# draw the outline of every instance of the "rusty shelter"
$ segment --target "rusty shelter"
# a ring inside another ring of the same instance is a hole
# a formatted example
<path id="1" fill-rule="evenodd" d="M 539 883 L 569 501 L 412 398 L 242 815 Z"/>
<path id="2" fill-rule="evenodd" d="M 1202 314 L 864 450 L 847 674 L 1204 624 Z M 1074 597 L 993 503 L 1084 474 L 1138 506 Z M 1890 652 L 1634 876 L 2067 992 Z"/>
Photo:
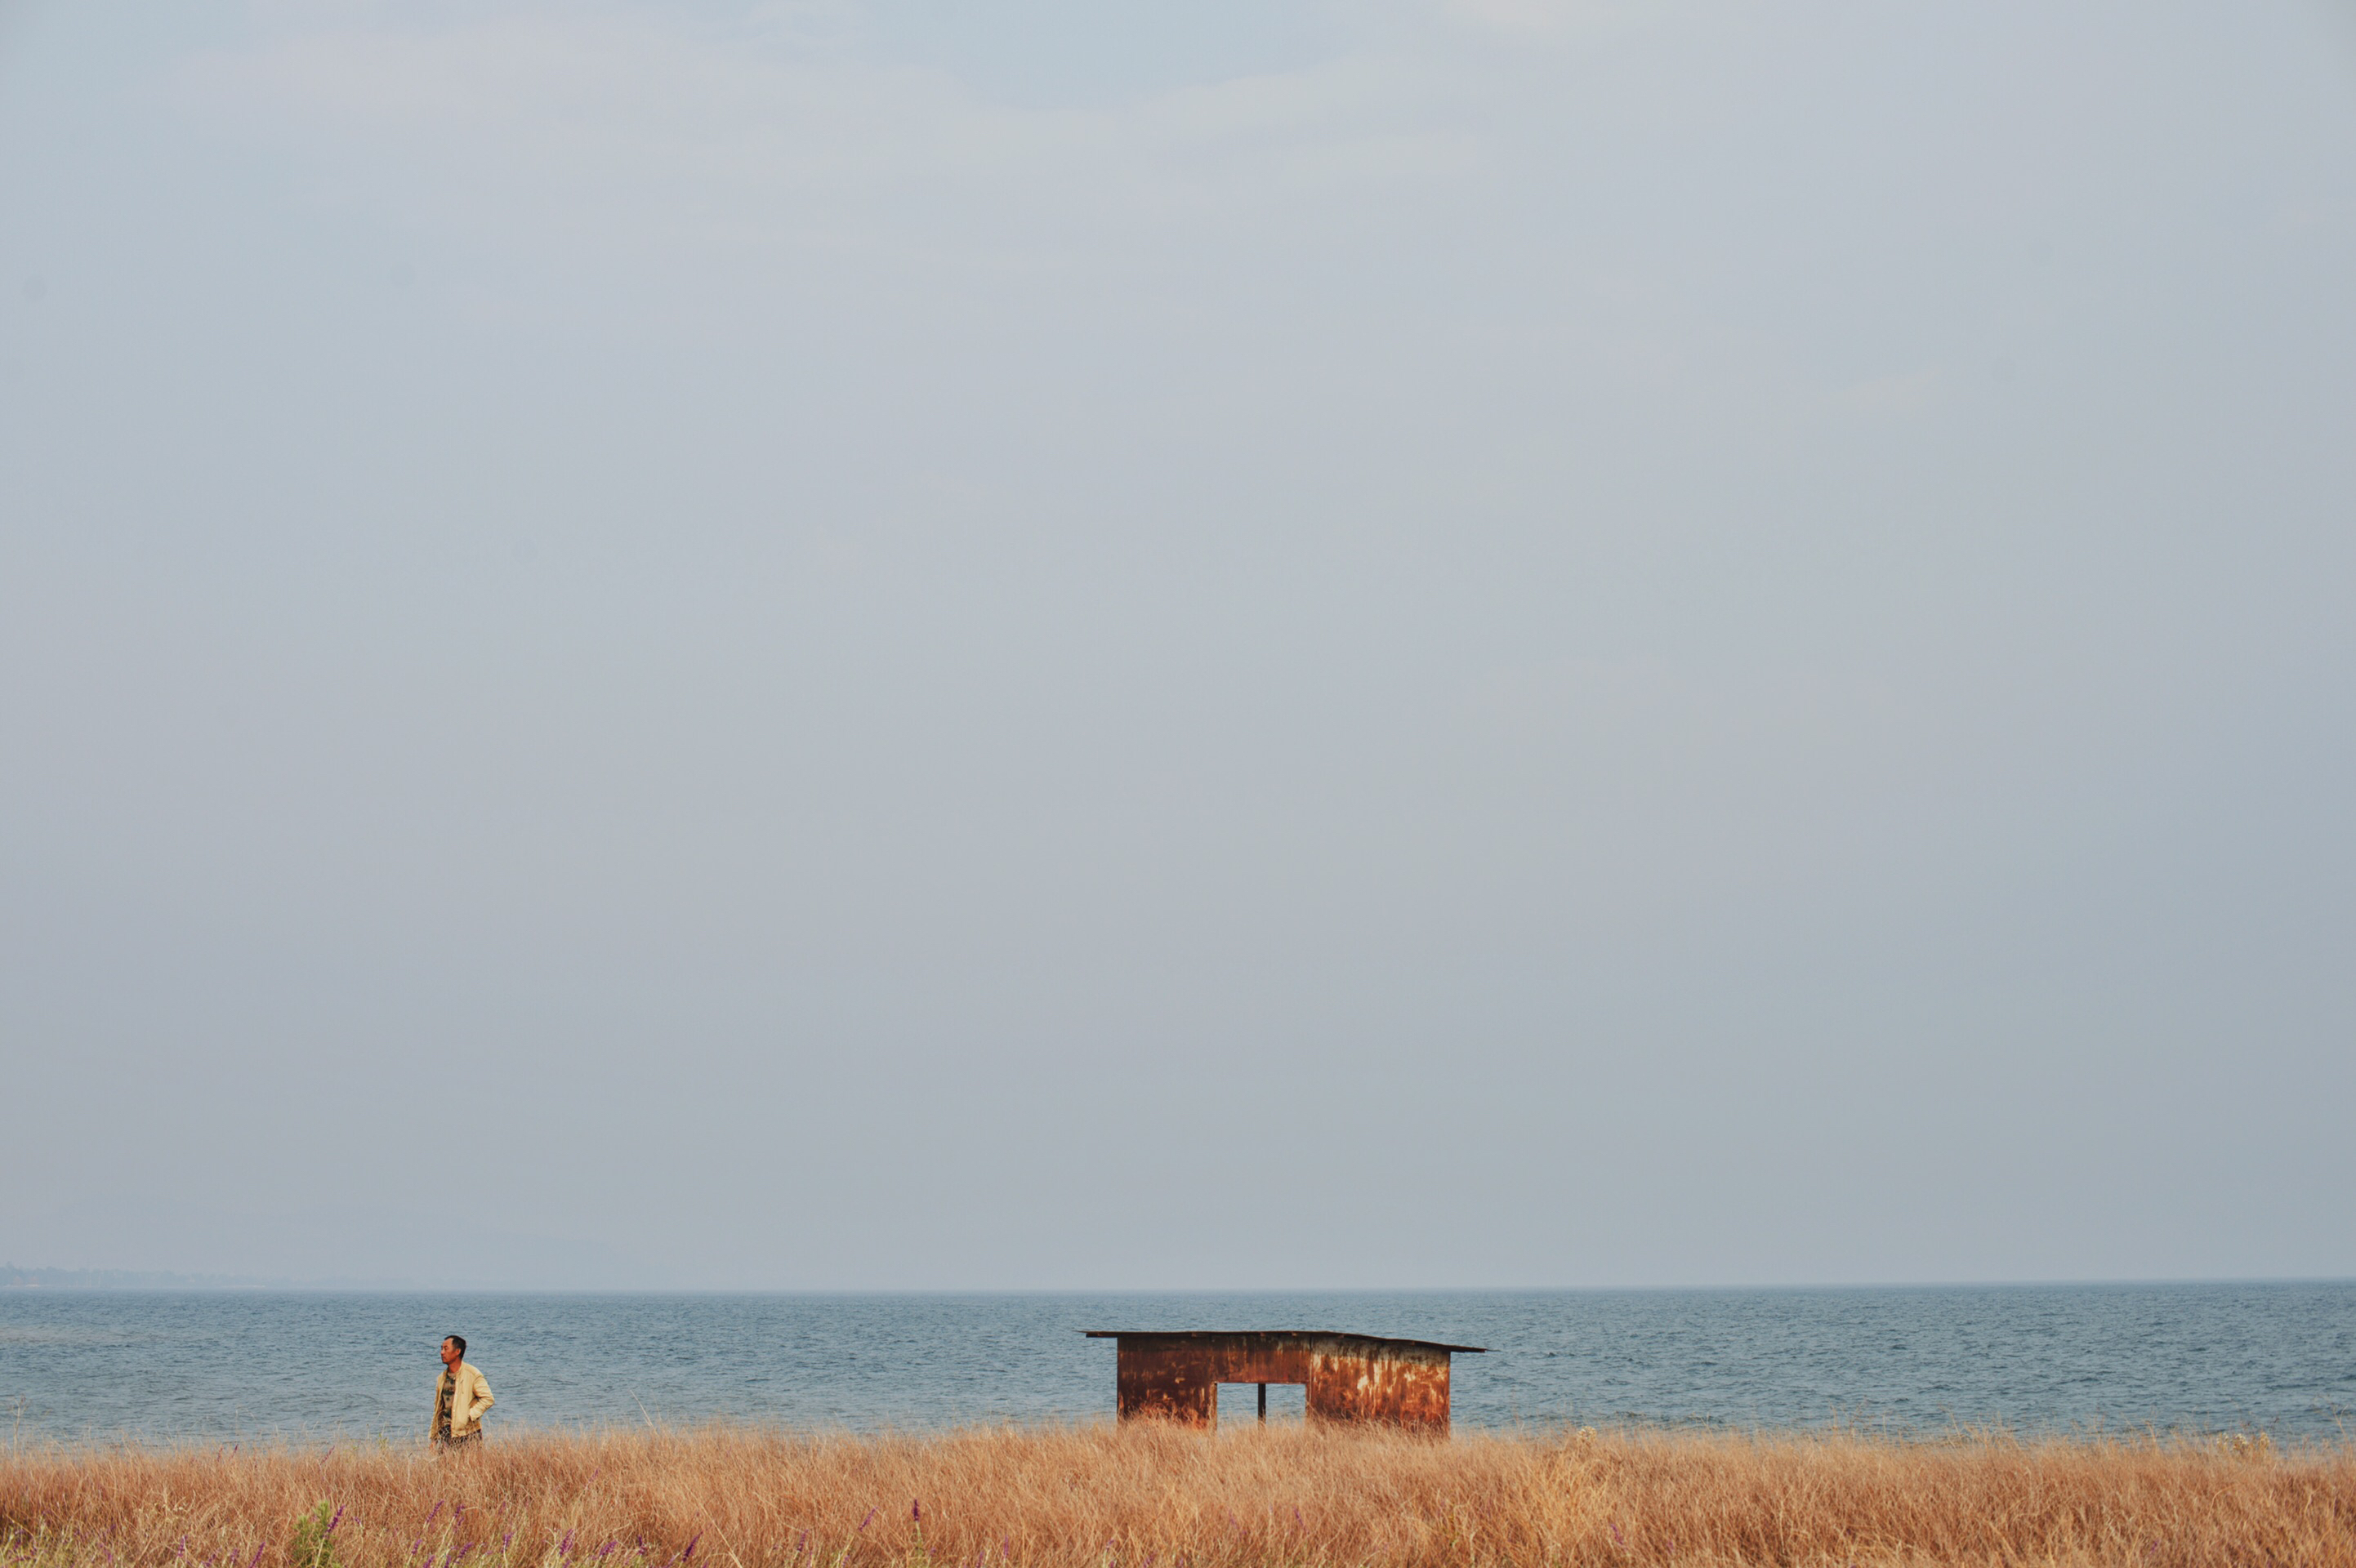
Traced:
<path id="1" fill-rule="evenodd" d="M 1238 1331 L 1169 1331 L 1087 1330 L 1087 1337 L 1116 1339 L 1119 1419 L 1153 1417 L 1205 1428 L 1216 1426 L 1219 1383 L 1258 1384 L 1259 1419 L 1266 1420 L 1268 1384 L 1305 1384 L 1307 1417 L 1312 1421 L 1378 1422 L 1445 1434 L 1450 1426 L 1450 1381 L 1452 1353 L 1485 1353 L 1484 1348 L 1346 1333 L 1295 1330 Z"/>

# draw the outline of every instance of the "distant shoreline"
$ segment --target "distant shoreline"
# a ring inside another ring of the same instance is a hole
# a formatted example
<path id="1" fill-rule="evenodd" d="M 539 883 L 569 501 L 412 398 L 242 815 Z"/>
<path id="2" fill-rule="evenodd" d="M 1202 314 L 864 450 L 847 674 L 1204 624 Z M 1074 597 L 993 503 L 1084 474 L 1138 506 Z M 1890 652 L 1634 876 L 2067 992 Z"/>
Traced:
<path id="1" fill-rule="evenodd" d="M 294 1288 L 294 1282 L 227 1275 L 176 1274 L 168 1272 L 18 1267 L 13 1264 L 0 1264 L 0 1290 L 123 1291 L 190 1291 L 275 1289 Z"/>

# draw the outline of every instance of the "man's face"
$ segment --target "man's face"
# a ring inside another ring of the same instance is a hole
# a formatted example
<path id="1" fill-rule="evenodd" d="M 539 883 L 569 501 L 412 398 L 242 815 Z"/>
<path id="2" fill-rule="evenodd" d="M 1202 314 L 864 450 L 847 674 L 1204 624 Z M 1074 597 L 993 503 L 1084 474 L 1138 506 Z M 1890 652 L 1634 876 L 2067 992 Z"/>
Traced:
<path id="1" fill-rule="evenodd" d="M 461 1354 L 454 1339 L 445 1339 L 442 1344 L 440 1353 L 441 1359 L 445 1367 L 455 1369 L 460 1363 Z"/>

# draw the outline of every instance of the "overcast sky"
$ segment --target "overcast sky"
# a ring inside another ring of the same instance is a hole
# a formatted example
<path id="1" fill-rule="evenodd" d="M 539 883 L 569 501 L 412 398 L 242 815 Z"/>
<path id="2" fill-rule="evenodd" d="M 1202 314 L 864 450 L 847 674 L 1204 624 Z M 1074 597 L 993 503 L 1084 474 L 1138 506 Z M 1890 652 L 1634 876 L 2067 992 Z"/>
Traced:
<path id="1" fill-rule="evenodd" d="M 1547 1285 L 2356 1274 L 2356 10 L 2319 3 L 1586 4 L 1543 0 L 830 0 L 760 5 L 15 4 L 0 20 L 0 1256 L 17 1263 L 458 1285 L 902 1287 Z"/>

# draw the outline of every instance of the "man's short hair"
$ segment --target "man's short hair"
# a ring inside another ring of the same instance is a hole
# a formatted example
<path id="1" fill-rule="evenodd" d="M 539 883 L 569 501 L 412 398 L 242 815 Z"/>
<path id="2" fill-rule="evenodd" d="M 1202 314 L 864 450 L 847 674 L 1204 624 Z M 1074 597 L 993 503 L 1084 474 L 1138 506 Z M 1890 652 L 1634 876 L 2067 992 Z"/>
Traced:
<path id="1" fill-rule="evenodd" d="M 456 1347 L 462 1358 L 466 1355 L 466 1341 L 463 1336 L 453 1334 L 445 1336 L 445 1342 L 453 1344 Z"/>

